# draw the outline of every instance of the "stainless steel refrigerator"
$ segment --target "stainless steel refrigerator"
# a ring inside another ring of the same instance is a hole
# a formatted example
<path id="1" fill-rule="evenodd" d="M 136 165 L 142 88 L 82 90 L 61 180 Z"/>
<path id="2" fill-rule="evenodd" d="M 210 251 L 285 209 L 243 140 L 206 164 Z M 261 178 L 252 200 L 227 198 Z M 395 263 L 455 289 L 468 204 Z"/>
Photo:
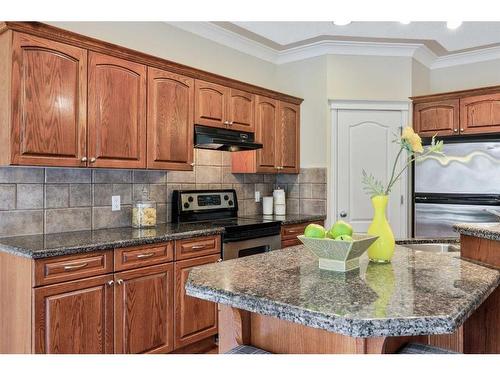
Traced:
<path id="1" fill-rule="evenodd" d="M 414 236 L 420 238 L 442 238 L 459 236 L 452 229 L 452 224 L 459 223 L 498 222 L 498 217 L 490 212 L 500 212 L 500 138 L 494 139 L 459 140 L 460 142 L 445 140 L 444 152 L 445 156 L 432 155 L 414 164 L 414 207 L 413 224 Z"/>

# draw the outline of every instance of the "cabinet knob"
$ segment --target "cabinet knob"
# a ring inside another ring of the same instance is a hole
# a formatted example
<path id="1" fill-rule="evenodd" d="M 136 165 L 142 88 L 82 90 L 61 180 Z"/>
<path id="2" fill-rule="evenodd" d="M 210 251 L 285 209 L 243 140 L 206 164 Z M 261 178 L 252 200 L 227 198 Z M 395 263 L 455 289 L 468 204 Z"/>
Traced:
<path id="1" fill-rule="evenodd" d="M 114 281 L 112 280 L 108 281 L 107 284 L 108 286 L 112 286 L 114 283 Z"/>
<path id="2" fill-rule="evenodd" d="M 458 129 L 455 129 L 452 131 L 457 132 L 458 132 Z"/>
<path id="3" fill-rule="evenodd" d="M 121 279 L 119 279 L 116 281 L 118 285 L 119 285 L 123 284 L 123 280 Z"/>
<path id="4" fill-rule="evenodd" d="M 460 132 L 464 132 L 464 128 L 460 128 Z"/>
<path id="5" fill-rule="evenodd" d="M 222 262 L 223 261 L 220 257 L 217 261 L 218 262 Z"/>
<path id="6" fill-rule="evenodd" d="M 90 163 L 95 163 L 96 162 L 96 158 L 94 157 L 93 156 L 90 160 Z"/>
<path id="7" fill-rule="evenodd" d="M 195 166 L 195 165 L 194 161 L 193 163 L 190 163 L 190 166 Z"/>
<path id="8" fill-rule="evenodd" d="M 87 157 L 82 157 L 81 160 L 81 162 L 86 162 L 87 161 Z"/>
<path id="9" fill-rule="evenodd" d="M 229 124 L 231 127 L 233 125 L 233 121 L 230 121 Z"/>
<path id="10" fill-rule="evenodd" d="M 225 126 L 226 125 L 229 125 L 229 121 L 224 121 Z"/>

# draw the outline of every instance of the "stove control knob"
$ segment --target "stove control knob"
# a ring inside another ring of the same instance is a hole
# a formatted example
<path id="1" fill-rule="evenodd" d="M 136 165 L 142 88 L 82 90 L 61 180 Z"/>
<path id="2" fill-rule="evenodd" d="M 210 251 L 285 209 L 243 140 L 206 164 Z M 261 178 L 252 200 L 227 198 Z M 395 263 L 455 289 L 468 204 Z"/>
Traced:
<path id="1" fill-rule="evenodd" d="M 194 200 L 192 196 L 189 196 L 188 199 L 189 202 L 193 202 L 193 200 Z"/>
<path id="2" fill-rule="evenodd" d="M 187 208 L 185 209 L 189 208 L 190 204 L 189 206 L 189 203 L 185 202 L 183 206 L 185 207 L 183 208 Z"/>
<path id="3" fill-rule="evenodd" d="M 231 200 L 229 200 L 228 203 L 229 206 L 233 206 L 233 201 Z"/>
<path id="4" fill-rule="evenodd" d="M 228 195 L 224 195 L 224 200 L 227 201 L 229 200 L 229 196 Z"/>

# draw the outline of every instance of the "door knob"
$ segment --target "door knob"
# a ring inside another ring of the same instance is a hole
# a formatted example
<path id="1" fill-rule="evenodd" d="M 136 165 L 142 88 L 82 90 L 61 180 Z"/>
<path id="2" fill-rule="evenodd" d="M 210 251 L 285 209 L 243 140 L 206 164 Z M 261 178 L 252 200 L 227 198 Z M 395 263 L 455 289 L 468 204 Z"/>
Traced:
<path id="1" fill-rule="evenodd" d="M 347 217 L 347 213 L 345 211 L 341 211 L 339 215 L 340 215 L 341 218 L 343 218 Z"/>

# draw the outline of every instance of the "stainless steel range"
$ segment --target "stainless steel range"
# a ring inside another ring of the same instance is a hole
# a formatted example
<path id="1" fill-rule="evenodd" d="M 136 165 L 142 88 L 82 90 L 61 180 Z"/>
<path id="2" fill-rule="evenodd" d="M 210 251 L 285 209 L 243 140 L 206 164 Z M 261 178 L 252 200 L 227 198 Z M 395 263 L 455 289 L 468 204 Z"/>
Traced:
<path id="1" fill-rule="evenodd" d="M 279 221 L 245 217 L 238 217 L 238 203 L 236 191 L 232 189 L 222 190 L 177 190 L 173 192 L 172 205 L 172 221 L 181 223 L 192 222 L 208 222 L 215 226 L 223 226 L 225 230 L 222 239 L 222 259 L 227 260 L 261 253 L 281 248 L 281 239 L 280 235 L 281 225 Z"/>

